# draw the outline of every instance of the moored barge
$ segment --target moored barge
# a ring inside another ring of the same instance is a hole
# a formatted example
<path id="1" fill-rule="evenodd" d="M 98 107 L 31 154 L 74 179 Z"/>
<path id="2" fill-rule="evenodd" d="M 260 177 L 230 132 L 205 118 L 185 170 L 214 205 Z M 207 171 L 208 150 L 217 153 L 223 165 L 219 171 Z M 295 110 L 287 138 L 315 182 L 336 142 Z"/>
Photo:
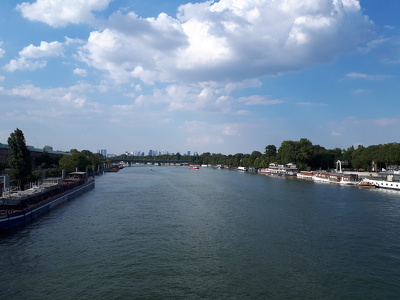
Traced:
<path id="1" fill-rule="evenodd" d="M 95 188 L 95 181 L 86 177 L 86 172 L 73 172 L 68 179 L 61 180 L 61 178 L 50 179 L 46 179 L 39 185 L 33 185 L 30 189 L 23 191 L 13 188 L 4 189 L 3 195 L 0 199 L 0 231 L 4 231 L 28 224 L 51 210 L 67 201 L 71 200 L 88 191 Z"/>

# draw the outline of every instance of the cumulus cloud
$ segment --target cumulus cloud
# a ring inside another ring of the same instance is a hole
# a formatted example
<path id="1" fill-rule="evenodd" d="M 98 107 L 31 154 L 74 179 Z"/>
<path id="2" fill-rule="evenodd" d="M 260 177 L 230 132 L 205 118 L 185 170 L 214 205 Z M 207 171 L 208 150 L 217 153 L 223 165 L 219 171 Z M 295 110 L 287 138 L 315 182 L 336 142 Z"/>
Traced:
<path id="1" fill-rule="evenodd" d="M 4 49 L 0 48 L 0 58 L 3 57 L 6 52 Z M 2 46 L 2 43 L 4 42 L 0 42 L 0 46 Z"/>
<path id="2" fill-rule="evenodd" d="M 74 74 L 82 76 L 87 76 L 87 70 L 79 68 L 75 68 L 73 72 Z"/>
<path id="3" fill-rule="evenodd" d="M 49 42 L 42 41 L 39 46 L 35 46 L 31 44 L 23 49 L 23 50 L 19 52 L 20 57 L 31 58 L 52 57 L 62 56 L 64 51 L 63 44 L 57 41 L 56 41 L 48 43 Z"/>
<path id="4" fill-rule="evenodd" d="M 171 84 L 162 89 L 155 89 L 152 95 L 140 95 L 135 100 L 135 105 L 140 106 L 164 105 L 165 109 L 170 112 L 177 111 L 194 111 L 198 112 L 201 111 L 212 112 L 227 113 L 232 112 L 232 105 L 234 99 L 222 93 L 219 89 L 208 84 L 200 85 Z"/>
<path id="5" fill-rule="evenodd" d="M 178 58 L 175 50 L 187 44 L 186 37 L 182 31 L 180 23 L 176 20 L 164 14 L 160 14 L 157 18 L 139 18 L 135 13 L 129 13 L 125 15 L 119 12 L 110 16 L 107 29 L 92 32 L 85 46 L 83 46 L 79 52 L 81 59 L 89 65 L 109 73 L 110 77 L 117 81 L 124 82 L 137 78 L 148 84 L 152 84 L 156 81 L 165 81 L 169 80 L 167 77 L 169 70 Z"/>
<path id="6" fill-rule="evenodd" d="M 84 84 L 63 88 L 44 89 L 31 84 L 26 84 L 24 85 L 18 86 L 12 89 L 2 91 L 8 96 L 25 98 L 30 100 L 30 105 L 34 106 L 36 111 L 42 110 L 44 115 L 48 112 L 48 108 L 51 108 L 57 111 L 57 115 L 67 115 L 73 113 L 85 114 L 89 111 L 92 113 L 95 111 L 95 104 L 87 101 L 86 96 L 84 96 L 84 92 L 94 88 Z"/>
<path id="7" fill-rule="evenodd" d="M 9 72 L 13 72 L 17 70 L 24 70 L 33 71 L 37 69 L 45 67 L 47 63 L 45 60 L 38 60 L 45 57 L 56 57 L 63 56 L 64 50 L 62 43 L 56 41 L 48 43 L 49 42 L 42 41 L 39 46 L 35 46 L 31 44 L 19 52 L 19 57 L 10 61 L 9 64 L 5 65 L 4 69 Z"/>
<path id="8" fill-rule="evenodd" d="M 91 66 L 106 71 L 113 78 L 120 81 L 137 79 L 149 84 L 159 81 L 171 82 L 175 81 L 186 82 L 214 81 L 218 82 L 237 81 L 286 72 L 305 69 L 316 64 L 332 61 L 341 54 L 356 50 L 358 46 L 370 37 L 372 22 L 363 14 L 358 0 L 313 0 L 305 1 L 289 0 L 283 1 L 261 0 L 222 0 L 218 2 L 210 1 L 194 4 L 190 3 L 179 7 L 176 19 L 161 13 L 157 18 L 141 18 L 131 12 L 126 14 L 119 12 L 111 16 L 103 29 L 92 32 L 87 43 L 80 51 L 80 58 Z"/>
<path id="9" fill-rule="evenodd" d="M 22 70 L 33 71 L 37 69 L 43 68 L 47 65 L 46 61 L 34 61 L 26 59 L 27 58 L 19 57 L 21 58 L 11 60 L 8 64 L 4 66 L 4 69 L 9 72 L 13 72 L 17 70 Z"/>
<path id="10" fill-rule="evenodd" d="M 92 23 L 95 19 L 95 18 L 91 11 L 100 11 L 105 9 L 112 0 L 67 0 L 69 1 L 61 0 L 38 0 L 33 3 L 24 2 L 21 4 L 17 5 L 16 9 L 26 18 L 30 20 L 43 22 L 54 27 L 63 27 L 69 24 Z"/>

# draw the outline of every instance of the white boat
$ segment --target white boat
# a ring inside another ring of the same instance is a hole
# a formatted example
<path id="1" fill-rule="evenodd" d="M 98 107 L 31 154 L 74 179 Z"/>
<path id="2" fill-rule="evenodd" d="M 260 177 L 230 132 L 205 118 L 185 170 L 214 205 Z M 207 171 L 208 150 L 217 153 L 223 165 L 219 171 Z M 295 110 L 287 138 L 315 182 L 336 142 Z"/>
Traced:
<path id="1" fill-rule="evenodd" d="M 312 171 L 299 171 L 301 172 L 297 173 L 297 178 L 306 179 L 308 179 L 312 180 L 314 175 L 318 172 Z"/>
<path id="2" fill-rule="evenodd" d="M 268 168 L 259 169 L 258 172 L 262 174 L 269 175 L 288 176 L 296 176 L 298 170 L 296 165 L 291 163 L 284 165 L 277 165 L 273 163 L 271 163 Z"/>
<path id="3" fill-rule="evenodd" d="M 240 166 L 236 169 L 239 171 L 245 171 L 243 172 L 247 171 L 247 168 L 246 167 L 242 167 Z"/>
<path id="4" fill-rule="evenodd" d="M 379 188 L 391 189 L 400 191 L 400 174 L 392 173 L 380 173 L 377 178 L 367 178 L 362 180 L 361 183 L 364 184 L 370 184 L 375 186 Z"/>

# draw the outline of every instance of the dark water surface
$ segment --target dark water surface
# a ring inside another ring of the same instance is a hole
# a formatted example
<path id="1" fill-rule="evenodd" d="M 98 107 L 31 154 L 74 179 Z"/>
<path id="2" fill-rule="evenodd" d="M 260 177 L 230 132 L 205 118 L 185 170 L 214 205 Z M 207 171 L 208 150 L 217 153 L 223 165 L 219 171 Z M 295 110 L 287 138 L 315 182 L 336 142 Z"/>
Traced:
<path id="1" fill-rule="evenodd" d="M 152 166 L 135 166 L 97 178 L 95 189 L 50 213 L 32 224 L 16 232 L 0 236 L 0 299 L 258 299 L 400 299 L 400 191 L 366 190 L 285 178 L 269 177 L 233 171 L 210 169 L 190 170 L 186 167 Z"/>

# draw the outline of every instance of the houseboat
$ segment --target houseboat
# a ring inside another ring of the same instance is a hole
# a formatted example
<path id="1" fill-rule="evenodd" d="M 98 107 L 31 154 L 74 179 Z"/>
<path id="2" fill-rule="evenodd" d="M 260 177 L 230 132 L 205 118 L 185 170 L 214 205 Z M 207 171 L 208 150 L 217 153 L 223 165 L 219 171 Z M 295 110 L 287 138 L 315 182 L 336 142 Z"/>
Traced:
<path id="1" fill-rule="evenodd" d="M 301 172 L 297 173 L 297 178 L 304 179 L 314 180 L 313 179 L 313 175 L 314 177 L 317 172 L 315 171 L 299 171 Z"/>
<path id="2" fill-rule="evenodd" d="M 288 176 L 296 176 L 298 171 L 298 170 L 296 165 L 291 163 L 283 165 L 276 165 L 275 163 L 271 163 L 268 168 L 258 169 L 258 173 L 268 175 Z"/>
<path id="3" fill-rule="evenodd" d="M 378 188 L 390 189 L 395 190 L 399 190 L 400 192 L 400 174 L 399 170 L 394 172 L 380 173 L 378 174 L 378 178 L 367 178 L 363 179 L 360 183 L 360 185 L 366 185 L 368 184 L 373 185 Z"/>
<path id="4" fill-rule="evenodd" d="M 329 172 L 315 172 L 315 173 L 312 177 L 313 180 L 317 182 L 336 183 L 346 185 L 357 185 L 359 182 L 358 175 L 354 174 L 333 173 Z"/>

